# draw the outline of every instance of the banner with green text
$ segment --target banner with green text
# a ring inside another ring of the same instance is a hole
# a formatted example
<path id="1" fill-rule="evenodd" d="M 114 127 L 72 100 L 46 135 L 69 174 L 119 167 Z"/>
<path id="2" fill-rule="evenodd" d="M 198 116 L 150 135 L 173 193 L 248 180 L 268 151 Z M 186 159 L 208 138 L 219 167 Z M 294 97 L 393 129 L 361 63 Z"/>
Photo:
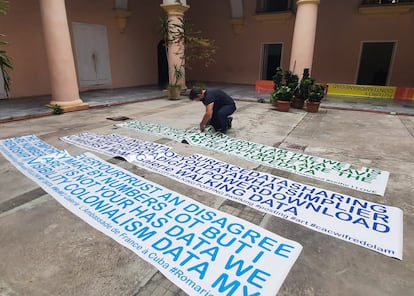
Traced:
<path id="1" fill-rule="evenodd" d="M 62 140 L 113 157 L 121 155 L 128 161 L 138 166 L 158 173 L 199 189 L 230 199 L 261 211 L 301 225 L 313 230 L 375 251 L 388 256 L 402 259 L 403 233 L 403 213 L 401 209 L 364 200 L 347 195 L 296 182 L 270 174 L 248 169 L 199 154 L 184 156 L 174 152 L 166 146 L 159 144 L 137 140 L 115 134 L 103 135 L 92 133 L 81 133 L 75 135 L 65 136 Z M 128 149 L 125 143 L 131 144 Z"/>
<path id="2" fill-rule="evenodd" d="M 197 129 L 193 129 L 187 130 L 175 128 L 171 128 L 157 124 L 138 121 L 128 121 L 117 125 L 117 126 L 172 139 L 180 142 L 185 141 L 190 144 L 208 149 L 225 153 L 232 155 L 267 166 L 331 183 L 363 192 L 375 194 L 383 196 L 385 191 L 389 176 L 389 172 L 367 167 L 357 168 L 352 168 L 350 164 L 342 162 L 304 154 L 256 143 L 250 141 L 229 137 L 220 133 L 201 132 Z"/>

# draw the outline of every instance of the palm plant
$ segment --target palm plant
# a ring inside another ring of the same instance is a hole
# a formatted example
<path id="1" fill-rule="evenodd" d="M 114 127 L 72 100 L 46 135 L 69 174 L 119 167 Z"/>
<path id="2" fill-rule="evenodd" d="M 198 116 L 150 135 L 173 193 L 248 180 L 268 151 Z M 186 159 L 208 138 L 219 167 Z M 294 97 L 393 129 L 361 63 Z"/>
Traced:
<path id="1" fill-rule="evenodd" d="M 214 58 L 217 48 L 215 41 L 201 36 L 202 32 L 195 30 L 191 24 L 184 18 L 180 17 L 178 23 L 171 23 L 166 13 L 160 19 L 161 27 L 160 32 L 163 38 L 168 60 L 168 44 L 184 44 L 183 51 L 173 53 L 182 57 L 179 65 L 174 65 L 174 81 L 170 81 L 170 85 L 177 85 L 179 80 L 182 76 L 185 69 L 191 69 L 192 62 L 199 61 L 203 61 L 204 66 L 206 67 L 215 62 Z"/>
<path id="2" fill-rule="evenodd" d="M 12 67 L 11 58 L 7 55 L 6 51 L 1 48 L 3 46 L 7 45 L 7 41 L 0 40 L 0 70 L 2 74 L 4 85 L 4 90 L 5 92 L 7 97 L 9 96 L 10 86 L 10 77 L 8 73 L 8 70 L 12 69 Z M 9 1 L 7 0 L 0 0 L 0 15 L 4 15 L 8 12 L 9 6 Z M 0 37 L 4 37 L 6 35 L 0 34 Z"/>

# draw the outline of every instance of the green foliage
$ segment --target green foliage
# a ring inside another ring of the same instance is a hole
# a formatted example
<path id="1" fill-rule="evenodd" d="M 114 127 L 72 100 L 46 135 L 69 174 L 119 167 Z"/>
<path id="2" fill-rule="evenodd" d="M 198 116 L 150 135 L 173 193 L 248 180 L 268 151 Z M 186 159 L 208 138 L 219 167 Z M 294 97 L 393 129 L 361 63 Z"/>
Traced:
<path id="1" fill-rule="evenodd" d="M 180 66 L 174 65 L 174 81 L 171 83 L 169 84 L 176 86 L 177 86 L 179 81 L 183 75 L 183 72 Z"/>
<path id="2" fill-rule="evenodd" d="M 320 84 L 312 84 L 309 89 L 309 93 L 308 100 L 311 102 L 320 102 L 324 96 L 325 92 L 325 91 L 324 87 Z"/>
<path id="3" fill-rule="evenodd" d="M 160 19 L 161 26 L 160 27 L 160 33 L 163 38 L 165 47 L 167 54 L 167 60 L 168 58 L 168 44 L 184 44 L 183 51 L 180 51 L 173 53 L 180 56 L 181 60 L 179 65 L 174 65 L 175 71 L 175 82 L 170 82 L 170 84 L 177 84 L 179 80 L 182 76 L 185 69 L 191 69 L 192 64 L 196 61 L 203 61 L 204 66 L 206 67 L 215 62 L 214 55 L 216 54 L 217 48 L 215 41 L 201 36 L 202 32 L 194 29 L 192 24 L 191 24 L 183 17 L 179 18 L 179 23 L 171 23 L 166 12 Z"/>
<path id="4" fill-rule="evenodd" d="M 304 101 L 308 98 L 310 86 L 314 84 L 314 79 L 310 77 L 309 68 L 305 68 L 301 79 L 299 83 L 299 86 L 295 95 L 295 97 L 303 101 Z"/>
<path id="5" fill-rule="evenodd" d="M 274 90 L 271 96 L 270 101 L 275 103 L 276 100 L 291 101 L 297 89 L 299 80 L 298 76 L 289 70 L 283 71 L 282 67 L 278 67 L 274 76 L 273 77 L 274 86 Z"/>
<path id="6" fill-rule="evenodd" d="M 288 70 L 287 69 L 284 73 L 285 85 L 293 89 L 295 89 L 297 87 L 299 80 L 298 76 L 292 72 Z"/>
<path id="7" fill-rule="evenodd" d="M 10 82 L 11 80 L 8 71 L 12 69 L 13 69 L 11 59 L 7 54 L 5 50 L 1 49 L 1 47 L 7 45 L 7 41 L 0 40 L 0 70 L 2 74 L 3 78 L 4 86 L 4 90 L 6 94 L 7 98 L 9 96 L 10 86 Z M 9 1 L 7 0 L 0 0 L 0 15 L 4 15 L 7 14 L 9 7 Z M 4 37 L 6 35 L 0 34 L 0 37 Z"/>
<path id="8" fill-rule="evenodd" d="M 295 91 L 288 86 L 284 85 L 283 85 L 279 87 L 272 93 L 271 100 L 271 102 L 274 102 L 278 100 L 283 101 L 291 101 L 293 97 L 293 92 Z"/>
<path id="9" fill-rule="evenodd" d="M 273 78 L 274 86 L 274 90 L 275 90 L 282 85 L 282 83 L 284 75 L 283 69 L 280 67 L 278 67 L 277 66 L 275 75 L 273 75 L 272 80 Z"/>
<path id="10" fill-rule="evenodd" d="M 63 108 L 60 105 L 56 104 L 53 107 L 53 114 L 60 115 L 58 114 L 63 114 L 64 112 Z"/>
<path id="11" fill-rule="evenodd" d="M 7 14 L 7 13 L 9 9 L 9 1 L 7 0 L 0 0 L 0 15 L 4 15 Z"/>

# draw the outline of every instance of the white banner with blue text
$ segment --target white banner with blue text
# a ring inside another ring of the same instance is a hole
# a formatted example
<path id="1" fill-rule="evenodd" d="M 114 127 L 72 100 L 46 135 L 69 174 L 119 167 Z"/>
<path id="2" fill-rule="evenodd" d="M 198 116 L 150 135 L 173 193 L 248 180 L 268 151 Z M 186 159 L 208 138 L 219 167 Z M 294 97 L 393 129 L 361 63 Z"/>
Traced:
<path id="1" fill-rule="evenodd" d="M 153 123 L 149 123 L 138 121 L 127 121 L 116 125 L 120 127 L 132 129 L 141 132 L 160 136 L 175 140 L 180 142 L 185 141 L 189 144 L 216 151 L 222 152 L 264 165 L 308 177 L 350 188 L 359 191 L 383 196 L 385 192 L 386 187 L 389 177 L 389 172 L 367 167 L 357 168 L 352 168 L 350 164 L 342 162 L 304 154 L 279 148 L 264 145 L 245 140 L 230 137 L 221 133 L 209 132 L 201 132 L 197 129 L 193 128 L 188 130 L 168 127 Z"/>
<path id="2" fill-rule="evenodd" d="M 42 155 L 42 141 L 33 136 L 24 136 L 0 141 L 0 150 L 19 170 L 36 183 L 66 208 L 95 228 L 129 249 L 154 266 L 169 279 L 189 295 L 218 296 L 266 295 L 273 296 L 277 293 L 288 273 L 300 254 L 302 246 L 296 242 L 284 238 L 246 221 L 206 206 L 176 192 L 140 177 L 107 162 L 89 153 L 71 156 L 65 150 Z M 51 147 L 46 144 L 44 152 L 49 151 Z"/>
<path id="3" fill-rule="evenodd" d="M 273 175 L 257 171 L 247 169 L 198 154 L 194 154 L 187 157 L 174 152 L 169 147 L 159 144 L 142 141 L 114 134 L 108 135 L 102 135 L 91 133 L 81 133 L 74 135 L 66 136 L 61 140 L 111 156 L 121 155 L 128 161 L 136 165 L 164 175 L 194 187 L 232 200 L 244 204 L 261 211 L 304 226 L 311 229 L 361 246 L 391 257 L 402 259 L 403 237 L 403 213 L 401 209 L 384 205 L 343 194 L 300 183 Z M 134 143 L 129 149 L 124 143 Z M 129 154 L 128 149 L 134 152 Z"/>

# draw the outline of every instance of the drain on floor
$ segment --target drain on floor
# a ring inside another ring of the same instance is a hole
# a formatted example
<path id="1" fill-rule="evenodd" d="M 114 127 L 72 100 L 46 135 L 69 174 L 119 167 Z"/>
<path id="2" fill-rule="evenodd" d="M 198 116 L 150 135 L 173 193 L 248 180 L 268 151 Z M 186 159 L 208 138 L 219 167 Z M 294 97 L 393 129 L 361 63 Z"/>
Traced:
<path id="1" fill-rule="evenodd" d="M 119 116 L 115 117 L 109 117 L 105 119 L 116 121 L 124 121 L 130 119 L 129 117 L 123 116 Z"/>

